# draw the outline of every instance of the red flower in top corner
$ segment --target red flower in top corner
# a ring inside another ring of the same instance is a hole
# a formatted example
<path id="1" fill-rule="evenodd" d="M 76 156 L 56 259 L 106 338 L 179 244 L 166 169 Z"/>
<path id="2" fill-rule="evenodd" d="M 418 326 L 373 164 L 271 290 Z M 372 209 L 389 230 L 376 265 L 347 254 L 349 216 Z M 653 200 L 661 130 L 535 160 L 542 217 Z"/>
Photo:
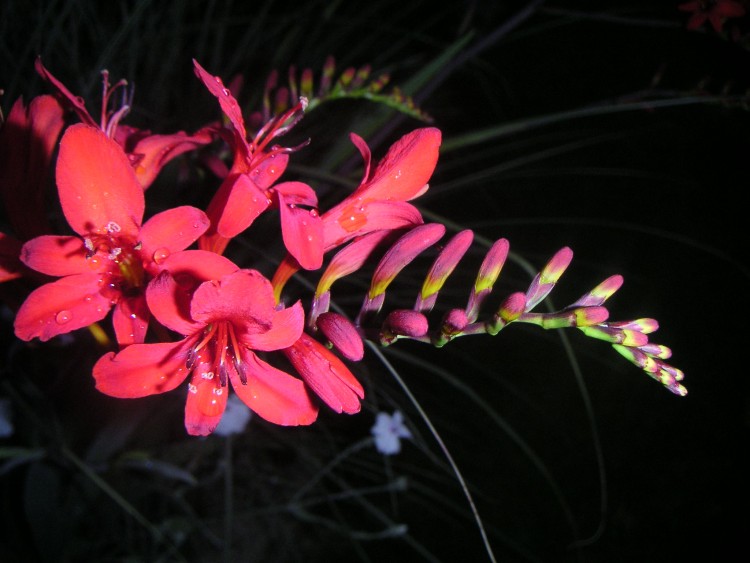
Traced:
<path id="1" fill-rule="evenodd" d="M 217 427 L 226 407 L 229 383 L 242 401 L 263 418 L 278 425 L 304 425 L 314 423 L 318 412 L 302 381 L 266 363 L 254 352 L 284 349 L 294 344 L 302 336 L 304 313 L 300 302 L 288 308 L 277 311 L 270 283 L 259 272 L 252 270 L 227 271 L 231 264 L 227 259 L 228 266 L 220 268 L 219 279 L 201 283 L 191 295 L 166 271 L 150 284 L 146 292 L 148 303 L 156 319 L 185 338 L 177 342 L 133 345 L 116 354 L 108 353 L 99 360 L 92 370 L 97 389 L 109 395 L 124 398 L 142 397 L 174 389 L 191 374 L 185 410 L 185 426 L 190 435 L 208 435 Z"/>
<path id="2" fill-rule="evenodd" d="M 15 334 L 24 341 L 37 337 L 44 341 L 103 319 L 114 305 L 113 323 L 118 342 L 123 345 L 144 341 L 149 315 L 143 291 L 148 280 L 160 271 L 160 265 L 169 255 L 185 249 L 207 229 L 208 219 L 202 211 L 187 205 L 161 212 L 142 224 L 145 205 L 143 190 L 122 147 L 97 128 L 77 123 L 68 128 L 61 141 L 56 170 L 56 178 L 62 210 L 71 228 L 78 236 L 41 236 L 30 240 L 22 248 L 21 259 L 29 268 L 60 279 L 43 285 L 32 292 L 19 309 L 15 321 Z"/>
<path id="3" fill-rule="evenodd" d="M 114 93 L 119 89 L 128 87 L 124 79 L 112 86 L 109 82 L 109 74 L 103 70 L 103 87 L 101 117 L 98 123 L 89 113 L 85 106 L 83 99 L 73 94 L 55 77 L 43 65 L 39 57 L 34 64 L 38 74 L 54 87 L 59 97 L 63 99 L 77 115 L 82 123 L 99 128 L 110 138 L 114 139 L 123 147 L 135 171 L 136 177 L 144 190 L 150 186 L 167 163 L 181 154 L 194 150 L 213 141 L 213 136 L 207 128 L 202 129 L 193 134 L 188 134 L 182 131 L 170 134 L 153 134 L 148 130 L 123 125 L 119 122 L 126 116 L 130 109 L 130 101 L 125 101 L 116 109 L 109 108 Z"/>
<path id="4" fill-rule="evenodd" d="M 248 228 L 256 218 L 273 204 L 279 208 L 284 245 L 304 269 L 317 269 L 323 264 L 323 226 L 317 211 L 317 196 L 311 187 L 301 182 L 285 182 L 274 185 L 286 168 L 289 153 L 297 149 L 269 145 L 275 138 L 284 134 L 302 118 L 306 100 L 302 99 L 299 104 L 287 112 L 272 119 L 260 129 L 253 139 L 249 140 L 241 110 L 235 98 L 219 77 L 209 74 L 198 62 L 194 61 L 195 72 L 207 88 L 218 100 L 221 108 L 232 127 L 222 129 L 225 140 L 233 151 L 232 167 L 206 210 L 212 226 L 199 242 L 202 249 L 223 253 L 229 240 Z"/>
<path id="5" fill-rule="evenodd" d="M 687 28 L 693 30 L 700 28 L 707 19 L 717 33 L 721 33 L 726 20 L 730 18 L 736 18 L 745 15 L 745 9 L 741 3 L 735 0 L 693 0 L 677 6 L 680 11 L 693 12 L 687 23 Z"/>

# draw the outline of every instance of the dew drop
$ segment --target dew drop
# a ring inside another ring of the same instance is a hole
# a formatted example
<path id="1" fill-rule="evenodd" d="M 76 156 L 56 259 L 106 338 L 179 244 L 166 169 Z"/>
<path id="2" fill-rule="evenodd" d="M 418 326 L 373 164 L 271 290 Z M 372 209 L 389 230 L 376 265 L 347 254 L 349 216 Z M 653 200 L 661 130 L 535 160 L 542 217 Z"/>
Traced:
<path id="1" fill-rule="evenodd" d="M 229 96 L 230 95 L 230 91 L 226 88 L 223 88 L 222 90 L 222 94 L 225 96 Z"/>
<path id="2" fill-rule="evenodd" d="M 318 217 L 318 211 L 315 209 L 311 209 L 309 212 L 310 216 L 313 217 Z"/>
<path id="3" fill-rule="evenodd" d="M 117 222 L 113 221 L 109 221 L 106 226 L 106 230 L 111 233 L 116 233 L 121 231 L 121 227 Z"/>
<path id="4" fill-rule="evenodd" d="M 157 264 L 162 264 L 170 255 L 170 251 L 166 248 L 157 248 L 152 257 L 153 261 Z"/>
<path id="5" fill-rule="evenodd" d="M 69 322 L 72 318 L 72 312 L 68 310 L 62 310 L 55 315 L 55 321 L 59 324 L 65 324 Z"/>
<path id="6" fill-rule="evenodd" d="M 188 386 L 188 391 L 191 393 L 196 394 L 197 392 L 197 386 L 191 383 L 189 383 Z"/>
<path id="7" fill-rule="evenodd" d="M 222 395 L 223 391 L 223 388 L 219 387 L 215 388 L 214 387 L 213 393 L 218 396 Z"/>

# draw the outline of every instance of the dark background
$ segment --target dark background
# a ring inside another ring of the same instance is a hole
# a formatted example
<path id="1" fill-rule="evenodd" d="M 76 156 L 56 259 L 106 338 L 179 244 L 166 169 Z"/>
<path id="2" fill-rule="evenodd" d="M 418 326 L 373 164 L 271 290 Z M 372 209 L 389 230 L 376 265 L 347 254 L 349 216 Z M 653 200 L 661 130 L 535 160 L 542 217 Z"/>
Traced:
<path id="1" fill-rule="evenodd" d="M 750 51 L 707 27 L 688 32 L 677 2 L 535 3 L 461 2 L 437 11 L 431 3 L 382 2 L 365 8 L 311 1 L 298 8 L 270 3 L 117 3 L 9 3 L 1 10 L 3 112 L 17 98 L 47 91 L 32 69 L 34 55 L 97 112 L 100 68 L 135 82 L 136 105 L 128 122 L 163 132 L 194 129 L 217 116 L 214 103 L 191 73 L 191 57 L 222 77 L 244 73 L 247 93 L 239 101 L 253 109 L 268 71 L 294 65 L 319 69 L 325 56 L 334 54 L 340 67 L 368 64 L 392 74 L 393 84 L 406 84 L 459 37 L 471 31 L 461 64 L 450 62 L 413 94 L 444 134 L 444 150 L 421 208 L 490 240 L 506 236 L 513 251 L 538 268 L 561 246 L 571 246 L 576 257 L 551 298 L 561 307 L 612 274 L 624 274 L 625 284 L 609 303 L 612 319 L 655 317 L 661 326 L 651 339 L 673 348 L 672 364 L 684 370 L 688 397 L 676 397 L 602 343 L 566 330 L 576 360 L 569 358 L 558 333 L 514 325 L 494 337 L 468 337 L 439 350 L 401 342 L 385 353 L 429 417 L 468 482 L 498 561 L 593 562 L 740 560 L 748 530 L 747 505 L 748 390 L 745 345 L 748 281 L 745 189 L 750 133 L 747 109 Z M 19 346 L 7 323 L 4 328 L 4 391 L 24 403 L 15 407 L 16 434 L 0 445 L 44 452 L 41 460 L 23 460 L 1 471 L 6 560 L 219 560 L 222 549 L 224 441 L 187 439 L 181 426 L 181 396 L 155 397 L 128 404 L 96 394 L 87 371 L 98 356 L 84 334 L 65 344 Z M 310 429 L 282 429 L 255 420 L 246 435 L 234 437 L 234 560 L 271 561 L 370 560 L 486 561 L 481 537 L 456 478 L 418 410 L 373 353 L 356 370 L 369 389 L 362 414 L 349 418 L 325 411 Z M 382 114 L 366 101 L 341 101 L 310 115 L 292 134 L 314 139 L 287 174 L 305 179 L 306 167 L 330 166 L 334 148 L 352 129 L 367 137 L 377 157 L 402 133 L 423 124 L 390 113 L 373 133 L 367 125 Z M 375 410 L 402 408 L 416 437 L 394 458 L 343 454 L 369 431 Z M 154 541 L 59 451 L 68 447 L 163 530 L 178 520 L 187 532 L 176 555 Z M 312 488 L 327 499 L 302 516 L 282 501 L 332 463 L 335 469 Z M 121 465 L 134 452 L 192 473 L 197 481 L 187 484 L 163 472 L 136 474 Z M 461 306 L 482 251 L 479 241 L 444 297 L 444 306 Z M 530 276 L 511 260 L 497 285 L 497 295 L 524 290 Z M 533 118 L 599 105 L 613 111 L 533 127 Z M 455 148 L 455 141 L 467 134 L 503 124 L 522 124 L 519 130 Z M 174 205 L 169 169 L 151 197 L 154 205 Z M 624 103 L 672 99 L 673 106 L 623 111 Z M 334 202 L 338 187 L 318 178 L 306 180 Z M 360 491 L 385 483 L 394 491 L 369 495 Z M 103 454 L 100 446 L 114 435 L 120 438 Z M 529 14 L 505 34 L 504 23 Z M 357 490 L 352 503 L 336 495 Z"/>

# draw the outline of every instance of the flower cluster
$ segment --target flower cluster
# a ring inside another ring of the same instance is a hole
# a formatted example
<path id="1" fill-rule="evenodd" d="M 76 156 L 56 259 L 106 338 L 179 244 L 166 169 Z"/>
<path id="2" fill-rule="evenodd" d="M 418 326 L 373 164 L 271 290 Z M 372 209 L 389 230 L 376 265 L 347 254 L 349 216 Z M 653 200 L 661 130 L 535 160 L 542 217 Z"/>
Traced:
<path id="1" fill-rule="evenodd" d="M 303 182 L 281 180 L 292 155 L 307 144 L 284 148 L 278 140 L 301 120 L 312 101 L 302 94 L 291 104 L 267 105 L 256 133 L 250 135 L 245 117 L 232 91 L 194 60 L 195 75 L 217 101 L 224 118 L 191 133 L 156 134 L 121 123 L 130 109 L 126 82 L 111 84 L 104 72 L 102 105 L 99 119 L 38 61 L 37 70 L 55 93 L 15 103 L 0 130 L 0 186 L 11 232 L 0 234 L 0 282 L 22 279 L 31 290 L 14 300 L 11 290 L 3 293 L 6 303 L 15 310 L 15 335 L 25 341 L 50 339 L 88 326 L 103 341 L 112 333 L 115 350 L 104 351 L 92 370 L 97 389 L 113 397 L 134 398 L 170 391 L 186 383 L 185 427 L 190 435 L 208 435 L 216 429 L 226 408 L 230 390 L 259 417 L 278 425 L 305 425 L 315 422 L 321 402 L 338 413 L 358 413 L 365 391 L 346 363 L 363 359 L 365 338 L 385 346 L 405 337 L 441 347 L 460 335 L 494 334 L 515 321 L 548 328 L 577 327 L 587 335 L 611 342 L 618 351 L 676 393 L 685 394 L 681 372 L 665 363 L 670 350 L 647 340 L 657 326 L 651 318 L 611 323 L 603 304 L 621 285 L 622 277 L 613 276 L 559 312 L 541 313 L 532 311 L 551 291 L 573 257 L 569 248 L 559 251 L 523 292 L 511 294 L 491 317 L 480 320 L 482 303 L 492 290 L 508 254 L 508 241 L 499 239 L 487 253 L 465 307 L 447 310 L 435 329 L 429 316 L 443 285 L 473 241 L 472 231 L 461 231 L 442 247 L 428 272 L 413 308 L 382 312 L 387 288 L 407 265 L 445 236 L 445 226 L 426 222 L 411 201 L 425 192 L 438 160 L 442 132 L 433 126 L 416 129 L 395 142 L 375 167 L 366 141 L 353 133 L 349 136 L 365 162 L 360 186 L 332 207 L 321 210 L 315 189 Z M 166 164 L 176 157 L 196 150 L 206 151 L 218 185 L 204 210 L 187 204 L 147 214 L 147 192 Z M 271 279 L 224 256 L 231 242 L 269 211 L 278 214 L 285 251 Z M 356 319 L 330 310 L 333 282 L 360 270 L 368 260 L 376 263 L 371 283 Z M 322 271 L 308 313 L 300 300 L 287 305 L 282 297 L 287 280 L 300 271 Z M 44 178 L 53 166 L 59 206 L 71 232 L 57 233 L 43 212 Z M 350 71 L 338 89 L 324 89 L 344 95 L 362 85 L 366 75 Z M 210 149 L 217 145 L 229 155 L 224 161 Z M 68 109 L 78 117 L 77 123 L 66 124 Z"/>

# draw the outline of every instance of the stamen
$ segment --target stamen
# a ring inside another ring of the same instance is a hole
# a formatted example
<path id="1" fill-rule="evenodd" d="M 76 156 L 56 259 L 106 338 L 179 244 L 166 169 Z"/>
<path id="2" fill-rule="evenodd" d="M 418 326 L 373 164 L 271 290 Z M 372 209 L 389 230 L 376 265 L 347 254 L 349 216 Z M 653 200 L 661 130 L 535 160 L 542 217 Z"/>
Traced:
<path id="1" fill-rule="evenodd" d="M 240 347 L 232 324 L 228 325 L 228 331 L 232 346 L 232 353 L 233 363 L 242 384 L 247 386 L 247 376 L 240 354 Z"/>

